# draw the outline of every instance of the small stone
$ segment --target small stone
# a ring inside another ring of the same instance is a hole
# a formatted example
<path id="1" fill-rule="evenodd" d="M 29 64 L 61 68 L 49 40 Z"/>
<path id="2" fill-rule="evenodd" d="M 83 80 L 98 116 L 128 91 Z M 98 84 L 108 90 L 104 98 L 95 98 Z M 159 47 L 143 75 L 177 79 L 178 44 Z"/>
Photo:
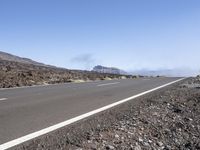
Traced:
<path id="1" fill-rule="evenodd" d="M 97 145 L 95 144 L 91 144 L 90 146 L 92 150 L 96 150 L 97 149 Z"/>
<path id="2" fill-rule="evenodd" d="M 158 114 L 159 113 L 155 112 L 151 115 L 156 116 L 158 116 Z"/>
<path id="3" fill-rule="evenodd" d="M 158 146 L 162 147 L 163 145 L 163 143 L 161 142 L 157 142 Z"/>
<path id="4" fill-rule="evenodd" d="M 89 140 L 86 142 L 91 143 L 92 143 L 92 140 Z"/>
<path id="5" fill-rule="evenodd" d="M 152 140 L 148 140 L 149 143 L 152 143 Z"/>
<path id="6" fill-rule="evenodd" d="M 143 139 L 139 137 L 139 142 L 143 142 Z"/>
<path id="7" fill-rule="evenodd" d="M 119 134 L 118 136 L 116 133 L 115 138 L 119 138 Z"/>
<path id="8" fill-rule="evenodd" d="M 140 146 L 138 145 L 136 146 L 135 146 L 134 150 L 142 150 Z"/>
<path id="9" fill-rule="evenodd" d="M 133 135 L 135 134 L 133 133 L 128 131 L 128 134 Z"/>
<path id="10" fill-rule="evenodd" d="M 114 148 L 115 147 L 111 145 L 107 145 L 106 148 L 108 150 L 113 150 Z"/>
<path id="11" fill-rule="evenodd" d="M 143 142 L 144 146 L 149 146 L 149 143 L 145 142 L 144 143 Z"/>

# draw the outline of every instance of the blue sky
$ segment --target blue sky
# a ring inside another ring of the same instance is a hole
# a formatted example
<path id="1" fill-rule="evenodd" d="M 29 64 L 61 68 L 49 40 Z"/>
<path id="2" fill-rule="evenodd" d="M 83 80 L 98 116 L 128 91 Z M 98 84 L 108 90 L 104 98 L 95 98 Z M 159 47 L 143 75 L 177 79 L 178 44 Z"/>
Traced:
<path id="1" fill-rule="evenodd" d="M 131 70 L 148 69 L 152 70 L 161 69 L 186 69 L 200 72 L 200 0 L 0 0 L 0 50 L 21 56 L 31 58 L 38 61 L 62 67 L 78 69 L 89 69 L 97 64 L 108 66 L 112 66 L 121 68 L 125 70 Z"/>

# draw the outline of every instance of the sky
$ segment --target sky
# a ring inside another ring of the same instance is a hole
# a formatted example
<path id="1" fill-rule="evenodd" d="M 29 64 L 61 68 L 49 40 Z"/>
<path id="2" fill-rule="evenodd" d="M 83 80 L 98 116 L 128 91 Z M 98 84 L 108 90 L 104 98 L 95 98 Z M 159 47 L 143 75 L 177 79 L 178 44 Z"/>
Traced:
<path id="1" fill-rule="evenodd" d="M 100 65 L 116 67 L 129 71 L 145 69 L 151 70 L 168 69 L 186 70 L 192 74 L 200 72 L 200 0 L 0 0 L 0 50 L 20 56 L 30 58 L 34 60 L 48 64 L 54 65 L 71 69 L 90 69 L 96 65 Z"/>

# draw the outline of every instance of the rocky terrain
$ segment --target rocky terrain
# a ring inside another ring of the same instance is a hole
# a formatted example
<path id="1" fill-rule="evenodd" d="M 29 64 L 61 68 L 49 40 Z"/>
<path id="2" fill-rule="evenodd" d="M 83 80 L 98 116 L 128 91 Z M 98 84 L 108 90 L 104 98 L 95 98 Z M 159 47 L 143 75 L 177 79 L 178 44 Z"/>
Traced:
<path id="1" fill-rule="evenodd" d="M 133 76 L 127 76 L 129 75 L 124 76 L 115 74 L 104 74 L 95 72 L 85 71 L 75 70 L 71 70 L 44 65 L 34 63 L 30 63 L 32 62 L 32 60 L 27 63 L 25 62 L 23 57 L 21 62 L 21 59 L 17 57 L 16 59 L 12 57 L 0 57 L 0 88 L 8 88 L 12 87 L 29 86 L 36 85 L 53 84 L 57 83 L 76 82 L 81 82 L 93 80 L 101 80 L 126 78 L 130 78 Z M 7 59 L 9 60 L 5 60 L 5 58 Z"/>
<path id="2" fill-rule="evenodd" d="M 100 149 L 110 150 L 114 149 L 123 150 L 127 149 L 134 150 L 175 150 L 179 149 L 184 150 L 196 150 L 200 149 L 200 77 L 187 79 L 173 85 L 164 88 L 152 93 L 150 93 L 139 98 L 133 100 L 114 108 L 101 113 L 70 126 L 58 130 L 31 141 L 25 143 L 15 148 L 16 149 L 36 149 L 40 150 L 45 149 L 50 149 L 54 150 L 57 149 L 86 150 L 90 149 L 93 150 Z"/>
<path id="3" fill-rule="evenodd" d="M 27 58 L 24 58 L 17 56 L 4 52 L 0 51 L 0 61 L 5 60 L 9 61 L 22 63 L 36 65 L 45 66 L 45 64 L 37 62 Z"/>
<path id="4" fill-rule="evenodd" d="M 105 73 L 116 74 L 127 75 L 128 73 L 124 71 L 117 68 L 111 67 L 107 67 L 99 65 L 97 66 L 95 66 L 92 71 L 101 73 Z"/>
<path id="5" fill-rule="evenodd" d="M 70 70 L 53 66 L 48 65 L 31 60 L 32 59 L 24 58 L 20 57 L 0 51 L 0 88 L 8 88 L 12 87 L 29 86 L 36 85 L 53 84 L 57 83 L 76 82 L 81 82 L 93 80 L 106 80 L 113 79 L 128 78 L 132 78 L 132 76 L 128 75 L 123 76 L 118 74 L 106 73 L 101 73 L 88 71 L 74 70 Z"/>

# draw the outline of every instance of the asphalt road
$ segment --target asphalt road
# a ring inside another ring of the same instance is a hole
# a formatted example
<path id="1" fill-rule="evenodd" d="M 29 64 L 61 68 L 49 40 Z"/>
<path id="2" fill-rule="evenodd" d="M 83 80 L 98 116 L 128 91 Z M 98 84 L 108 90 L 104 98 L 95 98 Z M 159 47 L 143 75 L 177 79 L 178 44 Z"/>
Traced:
<path id="1" fill-rule="evenodd" d="M 72 118 L 96 109 L 143 92 L 165 84 L 180 79 L 178 78 L 166 78 L 162 77 L 160 78 L 150 78 L 128 79 L 119 80 L 101 81 L 82 83 L 73 83 L 53 85 L 33 87 L 24 88 L 4 89 L 0 89 L 0 144 L 13 140 L 20 137 L 42 129 Z"/>

